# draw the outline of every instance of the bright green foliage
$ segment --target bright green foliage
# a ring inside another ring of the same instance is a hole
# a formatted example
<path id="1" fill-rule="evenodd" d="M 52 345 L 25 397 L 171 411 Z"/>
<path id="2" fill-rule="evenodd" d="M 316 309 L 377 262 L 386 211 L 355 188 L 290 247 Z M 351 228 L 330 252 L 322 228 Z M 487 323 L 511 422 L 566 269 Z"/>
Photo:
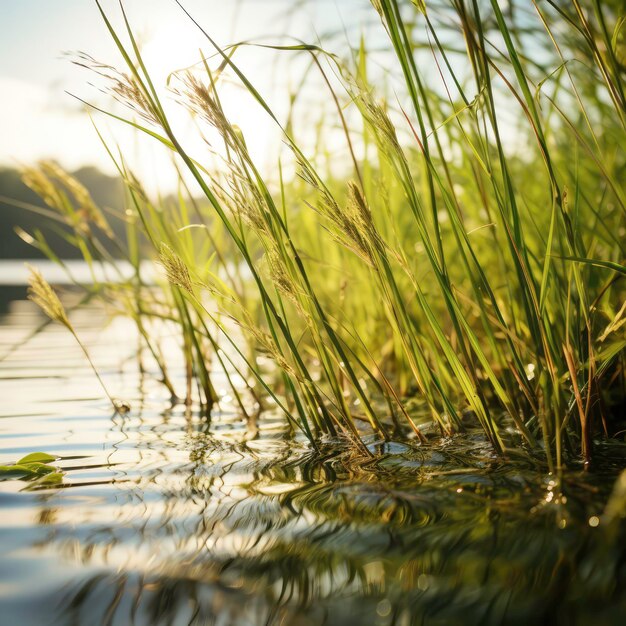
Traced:
<path id="1" fill-rule="evenodd" d="M 446 434 L 462 429 L 465 416 L 478 421 L 499 453 L 512 445 L 543 445 L 550 468 L 561 467 L 567 453 L 590 458 L 593 432 L 610 430 L 611 409 L 624 395 L 624 266 L 626 137 L 623 57 L 617 35 L 624 18 L 614 2 L 511 2 L 506 12 L 496 0 L 439 2 L 374 0 L 374 6 L 388 37 L 389 84 L 372 77 L 371 54 L 364 44 L 345 62 L 315 46 L 274 46 L 285 54 L 306 54 L 327 85 L 337 118 L 321 121 L 318 154 L 307 154 L 297 138 L 297 115 L 283 125 L 236 62 L 237 46 L 224 51 L 205 33 L 218 61 L 213 69 L 205 59 L 197 70 L 178 76 L 177 95 L 202 124 L 221 136 L 224 167 L 217 172 L 193 159 L 174 132 L 125 15 L 126 33 L 117 33 L 102 10 L 102 16 L 127 66 L 111 88 L 139 113 L 140 121 L 118 118 L 170 149 L 204 194 L 203 204 L 192 200 L 182 177 L 178 203 L 160 206 L 150 200 L 121 158 L 113 157 L 128 188 L 128 258 L 136 269 L 136 277 L 117 294 L 137 323 L 173 394 L 162 355 L 146 327 L 151 319 L 170 319 L 180 326 L 188 367 L 188 399 L 194 374 L 208 408 L 217 398 L 210 376 L 211 359 L 227 372 L 241 410 L 250 408 L 229 375 L 242 372 L 258 402 L 268 397 L 314 442 L 323 434 L 345 434 L 358 445 L 368 428 L 384 437 L 407 426 L 419 437 L 419 424 L 434 419 Z M 240 129 L 230 123 L 218 95 L 223 73 L 239 81 L 276 124 L 299 176 L 266 181 L 252 158 Z M 353 172 L 344 178 L 331 169 L 323 138 L 335 127 L 343 128 L 346 160 Z M 139 262 L 145 249 L 165 267 L 169 283 L 158 296 L 144 287 Z M 93 256 L 92 232 L 72 221 L 78 237 Z M 258 363 L 261 353 L 275 363 L 272 369 Z M 511 425 L 520 437 L 515 443 L 505 433 Z"/>
<path id="2" fill-rule="evenodd" d="M 29 489 L 49 486 L 60 483 L 63 479 L 63 472 L 48 463 L 53 461 L 58 458 L 42 452 L 37 452 L 25 456 L 13 464 L 7 465 L 0 465 L 0 480 L 12 480 L 16 479 L 30 481 Z"/>

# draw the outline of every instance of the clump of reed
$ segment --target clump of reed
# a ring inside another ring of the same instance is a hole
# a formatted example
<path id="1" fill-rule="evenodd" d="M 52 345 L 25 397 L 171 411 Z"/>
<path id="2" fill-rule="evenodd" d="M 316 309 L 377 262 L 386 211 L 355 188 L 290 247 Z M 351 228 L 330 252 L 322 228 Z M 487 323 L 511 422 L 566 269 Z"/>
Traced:
<path id="1" fill-rule="evenodd" d="M 173 129 L 122 6 L 125 33 L 117 32 L 98 3 L 102 17 L 126 64 L 125 73 L 107 73 L 112 93 L 141 114 L 125 121 L 172 151 L 202 192 L 204 203 L 196 204 L 182 177 L 178 203 L 164 207 L 154 205 L 122 160 L 112 156 L 127 187 L 130 241 L 126 254 L 136 266 L 141 298 L 127 300 L 140 329 L 146 319 L 161 315 L 180 325 L 190 378 L 195 374 L 206 406 L 218 400 L 211 382 L 210 363 L 241 374 L 259 405 L 268 397 L 314 443 L 322 436 L 347 435 L 360 447 L 364 433 L 422 438 L 420 424 L 434 420 L 448 436 L 475 419 L 499 454 L 523 445 L 543 447 L 550 470 L 562 467 L 567 457 L 591 460 L 593 435 L 612 432 L 611 407 L 624 399 L 624 247 L 626 196 L 623 189 L 626 118 L 623 19 L 613 2 L 511 2 L 505 11 L 497 1 L 455 0 L 451 3 L 372 0 L 390 46 L 382 58 L 389 66 L 391 87 L 375 77 L 364 43 L 345 62 L 316 45 L 273 46 L 283 54 L 307 54 L 326 86 L 340 128 L 352 174 L 342 178 L 320 164 L 329 155 L 308 153 L 297 137 L 297 115 L 283 124 L 236 62 L 237 45 L 224 51 L 205 33 L 218 66 L 205 60 L 173 81 L 175 95 L 201 125 L 209 125 L 220 138 L 222 167 L 215 170 L 193 158 Z M 266 181 L 250 153 L 241 130 L 231 123 L 219 97 L 219 83 L 225 72 L 238 81 L 275 123 L 299 176 L 290 180 Z M 161 259 L 170 285 L 146 304 L 138 264 L 142 254 Z M 53 190 L 41 195 L 53 207 L 57 205 Z M 272 360 L 273 368 L 260 364 L 260 354 Z M 150 347 L 155 340 L 141 330 Z"/>

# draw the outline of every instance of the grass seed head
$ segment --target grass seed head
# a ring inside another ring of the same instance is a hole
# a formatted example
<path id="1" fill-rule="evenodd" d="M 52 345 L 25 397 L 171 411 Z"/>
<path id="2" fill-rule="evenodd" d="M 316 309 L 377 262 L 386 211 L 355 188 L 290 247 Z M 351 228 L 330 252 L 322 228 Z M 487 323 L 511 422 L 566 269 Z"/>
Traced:
<path id="1" fill-rule="evenodd" d="M 109 85 L 104 91 L 109 93 L 119 102 L 123 104 L 145 120 L 157 126 L 161 126 L 160 119 L 136 78 L 118 70 L 112 66 L 99 62 L 87 53 L 79 52 L 71 57 L 74 64 L 94 72 L 105 79 Z"/>
<path id="2" fill-rule="evenodd" d="M 29 266 L 30 273 L 28 281 L 29 285 L 28 292 L 28 298 L 41 308 L 48 317 L 62 324 L 72 331 L 72 328 L 64 308 L 58 296 L 47 281 L 43 277 L 39 270 L 33 267 Z"/>
<path id="3" fill-rule="evenodd" d="M 185 76 L 183 82 L 185 87 L 182 92 L 177 92 L 185 98 L 185 103 L 190 110 L 200 115 L 203 119 L 217 130 L 222 137 L 227 138 L 232 134 L 237 135 L 236 131 L 225 116 L 224 112 L 217 99 L 208 87 L 192 74 L 189 71 Z"/>
<path id="4" fill-rule="evenodd" d="M 50 207 L 64 213 L 64 199 L 61 191 L 40 168 L 34 167 L 23 167 L 21 173 L 23 183 L 33 191 Z"/>
<path id="5" fill-rule="evenodd" d="M 374 247 L 379 249 L 382 245 L 382 241 L 373 221 L 371 210 L 359 186 L 353 181 L 349 181 L 348 186 L 348 203 L 346 212 L 350 217 L 353 224 L 353 228 L 358 235 L 360 245 L 364 245 L 367 242 L 366 248 Z"/>
<path id="6" fill-rule="evenodd" d="M 248 226 L 257 232 L 269 235 L 269 231 L 266 221 L 266 216 L 264 215 L 266 203 L 258 188 L 254 185 L 246 178 L 238 173 L 235 168 L 228 180 L 229 186 L 232 196 L 231 208 Z"/>
<path id="7" fill-rule="evenodd" d="M 387 112 L 382 104 L 374 100 L 370 93 L 364 90 L 360 90 L 356 99 L 357 103 L 361 105 L 361 109 L 365 118 L 368 122 L 372 129 L 376 130 L 375 135 L 378 142 L 382 147 L 388 146 L 396 150 L 401 150 L 400 144 L 395 127 Z"/>
<path id="8" fill-rule="evenodd" d="M 167 279 L 170 283 L 179 287 L 190 294 L 193 294 L 193 286 L 190 274 L 187 266 L 180 256 L 166 244 L 162 243 L 160 249 L 159 260 L 166 272 Z"/>
<path id="9" fill-rule="evenodd" d="M 262 352 L 269 358 L 274 361 L 279 368 L 288 375 L 297 379 L 302 380 L 295 371 L 282 354 L 282 352 L 272 336 L 268 333 L 256 323 L 248 312 L 244 310 L 238 318 L 233 318 L 233 321 L 252 337 L 256 345 L 256 350 Z"/>
<path id="10" fill-rule="evenodd" d="M 82 234 L 91 234 L 90 224 L 94 224 L 110 237 L 114 235 L 103 213 L 95 203 L 85 186 L 55 163 L 51 161 L 43 160 L 35 167 L 26 167 L 22 169 L 22 181 L 43 199 L 46 204 L 57 211 L 65 217 L 70 226 Z"/>
<path id="11" fill-rule="evenodd" d="M 287 271 L 284 261 L 276 249 L 270 248 L 267 251 L 265 256 L 268 266 L 270 276 L 274 286 L 286 296 L 300 309 L 298 297 L 299 291 L 293 280 Z"/>
<path id="12" fill-rule="evenodd" d="M 345 208 L 340 207 L 332 195 L 325 189 L 321 190 L 321 196 L 319 204 L 315 209 L 330 220 L 335 228 L 331 231 L 331 235 L 335 241 L 353 252 L 369 265 L 373 267 L 372 249 L 380 240 L 374 227 L 369 208 L 357 185 L 351 181 L 348 187 L 348 202 Z"/>

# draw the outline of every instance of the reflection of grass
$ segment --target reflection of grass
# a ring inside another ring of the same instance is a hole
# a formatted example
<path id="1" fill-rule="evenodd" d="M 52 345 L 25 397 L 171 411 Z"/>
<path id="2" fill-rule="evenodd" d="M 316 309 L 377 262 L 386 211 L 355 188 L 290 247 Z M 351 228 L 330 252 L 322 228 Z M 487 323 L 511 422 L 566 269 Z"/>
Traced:
<path id="1" fill-rule="evenodd" d="M 175 132 L 125 15 L 125 33 L 116 31 L 101 8 L 102 16 L 127 67 L 124 73 L 80 57 L 111 82 L 112 93 L 132 108 L 138 118 L 118 119 L 142 131 L 172 151 L 203 192 L 206 204 L 195 205 L 182 180 L 178 203 L 161 207 L 150 201 L 122 158 L 111 153 L 128 191 L 128 256 L 137 276 L 120 295 L 174 393 L 163 358 L 146 325 L 155 317 L 176 321 L 181 331 L 188 372 L 187 398 L 195 376 L 207 407 L 218 399 L 210 377 L 211 353 L 223 369 L 243 411 L 247 408 L 232 377 L 238 373 L 263 390 L 314 442 L 322 435 L 345 434 L 359 444 L 363 423 L 383 437 L 406 424 L 420 437 L 419 422 L 434 420 L 446 434 L 462 429 L 465 418 L 478 420 L 496 451 L 505 452 L 504 429 L 511 423 L 530 447 L 542 442 L 550 468 L 562 466 L 565 453 L 579 453 L 589 461 L 594 428 L 610 429 L 610 405 L 623 399 L 623 301 L 625 196 L 623 186 L 626 99 L 618 18 L 610 3 L 536 6 L 532 14 L 524 4 L 504 13 L 497 2 L 425 3 L 377 0 L 373 3 L 387 33 L 393 68 L 403 76 L 392 84 L 400 106 L 384 99 L 386 88 L 371 78 L 371 55 L 362 44 L 349 64 L 315 46 L 284 46 L 283 53 L 306 53 L 328 86 L 353 172 L 345 181 L 333 172 L 328 150 L 308 156 L 294 133 L 296 115 L 284 126 L 234 60 L 239 47 L 222 50 L 206 35 L 220 62 L 215 70 L 207 61 L 173 79 L 176 94 L 198 121 L 220 136 L 222 168 L 214 170 L 190 155 Z M 257 168 L 240 129 L 229 122 L 217 88 L 226 73 L 240 82 L 277 125 L 300 177 L 269 183 Z M 107 236 L 102 214 L 56 172 L 44 172 L 44 179 L 68 190 L 60 199 L 48 190 L 49 204 L 60 206 L 89 262 L 107 256 L 87 223 L 92 222 Z M 159 296 L 145 292 L 139 267 L 143 239 L 165 267 L 170 284 Z M 320 124 L 319 147 L 332 132 L 335 120 Z M 261 353 L 275 363 L 273 372 L 258 362 Z M 211 305 L 203 303 L 202 293 L 211 294 Z"/>
<path id="2" fill-rule="evenodd" d="M 191 463 L 140 475 L 137 504 L 98 524 L 80 543 L 85 560 L 102 565 L 97 586 L 82 578 L 68 592 L 73 601 L 64 602 L 65 620 L 80 622 L 78 611 L 103 610 L 103 603 L 92 602 L 105 588 L 117 621 L 126 624 L 130 605 L 153 613 L 150 623 L 165 623 L 191 606 L 197 621 L 210 623 L 213 610 L 224 623 L 385 624 L 389 623 L 496 624 L 554 622 L 578 609 L 577 615 L 597 614 L 596 623 L 617 623 L 604 616 L 617 615 L 623 604 L 620 568 L 625 554 L 622 520 L 608 518 L 610 504 L 602 512 L 615 471 L 605 474 L 564 471 L 562 483 L 539 467 L 505 464 L 495 457 L 477 428 L 454 437 L 454 446 L 442 440 L 433 445 L 417 446 L 391 442 L 376 460 L 379 466 L 344 443 L 322 444 L 318 454 L 281 440 L 265 439 L 256 451 L 239 444 L 219 444 L 211 433 L 193 433 Z M 384 599 L 393 605 L 397 622 L 382 622 L 376 612 L 376 604 Z M 76 544 L 71 535 L 55 535 L 52 543 L 75 554 Z M 597 452 L 617 465 L 624 454 L 601 444 Z M 117 601 L 120 597 L 133 598 L 136 603 Z M 146 564 L 145 551 L 156 556 Z"/>

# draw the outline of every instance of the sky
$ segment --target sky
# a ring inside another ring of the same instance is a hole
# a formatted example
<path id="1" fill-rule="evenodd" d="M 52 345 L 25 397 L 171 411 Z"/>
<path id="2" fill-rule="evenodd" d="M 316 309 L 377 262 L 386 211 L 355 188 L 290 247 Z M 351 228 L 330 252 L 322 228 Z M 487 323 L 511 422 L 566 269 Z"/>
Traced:
<path id="1" fill-rule="evenodd" d="M 114 167 L 101 143 L 84 106 L 66 91 L 108 109 L 115 105 L 98 88 L 97 76 L 71 63 L 69 54 L 82 51 L 101 61 L 121 68 L 122 61 L 93 0 L 0 0 L 0 166 L 15 166 L 46 158 L 54 159 L 70 170 L 90 164 L 112 174 Z M 314 40 L 315 34 L 341 30 L 347 20 L 353 26 L 372 14 L 367 0 L 310 0 L 304 3 L 293 0 L 184 0 L 185 7 L 221 45 L 243 40 L 265 37 L 264 41 L 278 41 L 286 35 Z M 161 84 L 181 134 L 198 151 L 206 148 L 174 99 L 164 88 L 169 72 L 198 62 L 201 49 L 206 55 L 210 48 L 202 34 L 184 14 L 174 0 L 123 0 L 136 36 L 140 39 L 145 60 L 157 84 Z M 120 146 L 140 177 L 148 186 L 166 192 L 175 186 L 175 178 L 166 152 L 119 123 L 99 114 L 92 119 L 110 144 Z M 265 115 L 252 105 L 240 87 L 225 85 L 223 94 L 224 105 L 233 122 L 242 127 L 249 147 L 268 168 L 280 141 L 275 129 Z M 263 88 L 279 111 L 286 110 L 288 90 L 299 79 L 297 62 L 289 71 L 275 61 L 275 53 L 252 48 L 237 53 L 237 58 L 255 84 Z M 116 27 L 122 26 L 117 0 L 102 0 L 102 5 Z"/>

